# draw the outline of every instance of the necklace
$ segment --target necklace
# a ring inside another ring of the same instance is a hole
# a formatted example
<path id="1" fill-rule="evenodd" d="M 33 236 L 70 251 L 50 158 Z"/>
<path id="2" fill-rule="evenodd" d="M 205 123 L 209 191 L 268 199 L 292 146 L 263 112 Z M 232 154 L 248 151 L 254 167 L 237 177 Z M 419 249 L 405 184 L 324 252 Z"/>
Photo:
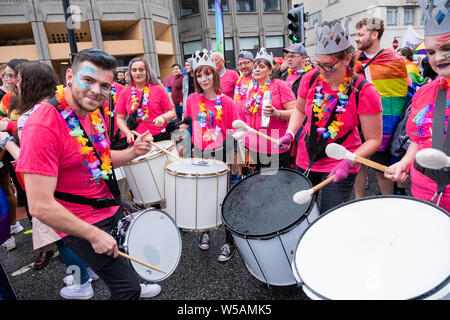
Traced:
<path id="1" fill-rule="evenodd" d="M 197 119 L 201 128 L 202 128 L 202 133 L 203 141 L 207 142 L 211 141 L 216 141 L 221 131 L 221 127 L 220 126 L 222 118 L 221 119 L 222 111 L 222 101 L 223 93 L 220 91 L 216 93 L 215 106 L 216 111 L 216 115 L 214 118 L 214 113 L 210 110 L 206 110 L 206 98 L 204 94 L 199 94 L 200 99 L 199 108 L 199 112 L 197 116 Z M 210 128 L 216 128 L 212 135 L 207 131 L 208 123 Z M 207 120 L 208 116 L 208 113 L 210 118 L 209 124 Z"/>
<path id="2" fill-rule="evenodd" d="M 264 93 L 267 89 L 271 81 L 270 78 L 262 87 L 262 88 L 258 86 L 258 90 L 255 90 L 254 87 L 251 89 L 250 94 L 250 98 L 247 103 L 246 106 L 246 110 L 251 113 L 256 114 L 258 111 L 264 95 Z"/>
<path id="3" fill-rule="evenodd" d="M 71 130 L 69 134 L 76 139 L 81 146 L 80 152 L 83 157 L 83 163 L 87 168 L 93 180 L 97 183 L 101 180 L 99 179 L 108 180 L 112 172 L 112 166 L 110 150 L 110 144 L 105 135 L 105 131 L 101 120 L 99 108 L 89 114 L 89 118 L 91 129 L 92 138 L 89 140 L 89 137 L 82 127 L 73 110 L 67 103 L 64 97 L 64 91 L 63 86 L 57 86 L 56 98 L 59 103 L 58 109 L 62 117 L 66 122 Z M 90 140 L 92 147 L 88 146 Z"/>
<path id="4" fill-rule="evenodd" d="M 313 112 L 316 119 L 315 125 L 317 126 L 316 132 L 324 139 L 330 137 L 334 140 L 337 135 L 341 126 L 344 125 L 343 119 L 343 115 L 346 110 L 345 107 L 348 103 L 348 97 L 345 93 L 351 84 L 349 77 L 344 78 L 344 82 L 339 87 L 339 91 L 337 94 L 337 98 L 331 94 L 323 94 L 323 84 L 324 80 L 322 76 L 319 74 L 318 84 L 316 87 L 315 98 L 313 101 Z M 326 126 L 333 109 L 333 104 L 335 104 L 336 110 L 336 118 L 326 129 Z"/>
<path id="5" fill-rule="evenodd" d="M 252 81 L 252 77 L 250 75 L 246 83 L 241 85 L 242 82 L 244 78 L 242 75 L 239 78 L 237 83 L 235 87 L 235 92 L 234 99 L 236 102 L 241 100 L 242 98 L 246 96 L 247 90 L 251 81 Z"/>
<path id="6" fill-rule="evenodd" d="M 134 84 L 133 84 L 131 88 L 131 90 L 132 94 L 131 99 L 132 104 L 131 109 L 133 113 L 137 107 L 137 116 L 138 120 L 139 118 L 143 120 L 147 119 L 149 116 L 149 111 L 147 107 L 149 94 L 149 88 L 147 84 L 145 84 L 142 95 L 142 103 L 140 108 L 139 105 L 139 100 L 137 96 L 137 90 Z"/>

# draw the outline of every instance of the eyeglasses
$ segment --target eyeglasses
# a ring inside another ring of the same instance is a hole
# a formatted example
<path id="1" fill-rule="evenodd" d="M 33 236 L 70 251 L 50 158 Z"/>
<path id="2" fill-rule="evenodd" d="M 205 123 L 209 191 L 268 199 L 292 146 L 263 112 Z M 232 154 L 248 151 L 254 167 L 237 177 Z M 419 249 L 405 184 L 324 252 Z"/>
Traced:
<path id="1" fill-rule="evenodd" d="M 250 60 L 247 61 L 240 61 L 238 64 L 238 66 L 248 65 L 254 62 Z"/>
<path id="2" fill-rule="evenodd" d="M 7 74 L 5 73 L 4 75 L 5 79 L 14 79 L 17 77 L 13 74 Z"/>
<path id="3" fill-rule="evenodd" d="M 296 55 L 286 55 L 286 57 L 284 58 L 289 59 L 299 58 L 302 57 L 298 54 L 294 54 Z"/>
<path id="4" fill-rule="evenodd" d="M 313 62 L 313 63 L 315 67 L 319 67 L 326 71 L 327 72 L 333 72 L 335 71 L 334 67 L 337 66 L 335 65 L 341 61 L 341 59 L 337 60 L 333 65 L 329 66 L 327 65 L 323 65 L 318 62 L 318 59 L 315 59 Z"/>

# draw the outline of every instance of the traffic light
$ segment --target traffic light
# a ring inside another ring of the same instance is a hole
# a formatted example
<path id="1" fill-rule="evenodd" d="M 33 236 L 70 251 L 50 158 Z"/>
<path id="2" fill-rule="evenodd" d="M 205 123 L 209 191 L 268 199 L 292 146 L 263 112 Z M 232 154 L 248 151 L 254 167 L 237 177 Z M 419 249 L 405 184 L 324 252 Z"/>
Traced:
<path id="1" fill-rule="evenodd" d="M 290 31 L 290 33 L 288 37 L 293 43 L 304 43 L 304 10 L 303 6 L 298 6 L 288 11 L 289 12 L 287 16 L 287 17 L 289 21 L 288 28 Z"/>

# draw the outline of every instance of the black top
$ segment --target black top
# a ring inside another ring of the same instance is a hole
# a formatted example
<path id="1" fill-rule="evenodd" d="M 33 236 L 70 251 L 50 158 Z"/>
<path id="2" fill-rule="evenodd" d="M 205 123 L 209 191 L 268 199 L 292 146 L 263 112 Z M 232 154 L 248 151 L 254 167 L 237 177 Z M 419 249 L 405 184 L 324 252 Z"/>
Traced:
<path id="1" fill-rule="evenodd" d="M 7 92 L 6 92 L 0 88 L 0 102 L 4 96 L 4 94 L 5 96 Z"/>
<path id="2" fill-rule="evenodd" d="M 274 169 L 272 170 L 266 170 L 264 174 L 258 173 L 252 175 L 239 182 L 229 192 L 225 198 L 222 207 L 222 217 L 225 224 L 231 231 L 242 235 L 251 236 L 266 236 L 283 230 L 291 226 L 311 210 L 312 205 L 312 201 L 305 205 L 299 205 L 293 201 L 294 194 L 301 190 L 306 190 L 312 187 L 310 181 L 303 175 L 296 171 L 288 169 Z"/>

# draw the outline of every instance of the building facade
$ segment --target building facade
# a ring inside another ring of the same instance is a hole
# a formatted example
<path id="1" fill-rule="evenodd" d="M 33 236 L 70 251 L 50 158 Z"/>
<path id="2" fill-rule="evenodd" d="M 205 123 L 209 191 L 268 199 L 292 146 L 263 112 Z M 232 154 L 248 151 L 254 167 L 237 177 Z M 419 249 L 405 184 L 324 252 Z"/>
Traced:
<path id="1" fill-rule="evenodd" d="M 235 68 L 235 59 L 241 50 L 248 50 L 255 54 L 260 47 L 265 47 L 276 56 L 282 56 L 282 50 L 288 43 L 287 14 L 292 5 L 292 1 L 282 0 L 222 0 L 224 27 L 226 67 Z M 182 54 L 184 59 L 188 58 L 197 50 L 204 48 L 214 51 L 216 38 L 215 19 L 214 0 L 173 0 L 175 12 L 178 22 L 179 38 Z"/>
<path id="2" fill-rule="evenodd" d="M 133 57 L 140 56 L 145 58 L 158 75 L 163 78 L 171 73 L 171 65 L 182 58 L 178 40 L 177 22 L 172 1 L 155 0 L 71 0 L 69 10 L 72 14 L 72 19 L 68 24 L 73 28 L 77 42 L 78 51 L 91 47 L 104 50 L 117 58 L 120 66 L 126 66 Z M 71 58 L 63 7 L 61 0 L 0 0 L 0 63 L 5 63 L 14 58 L 24 58 L 35 61 L 39 60 L 52 65 L 62 81 Z"/>
<path id="3" fill-rule="evenodd" d="M 410 25 L 418 35 L 423 37 L 423 17 L 417 0 L 360 0 L 356 1 L 352 0 L 293 0 L 293 5 L 298 4 L 303 4 L 305 12 L 309 13 L 308 22 L 305 23 L 306 33 L 306 47 L 309 55 L 313 55 L 315 39 L 314 26 L 317 21 L 319 25 L 324 21 L 329 21 L 345 17 L 350 20 L 350 32 L 354 40 L 356 32 L 356 23 L 366 17 L 374 16 L 383 19 L 385 23 L 385 31 L 381 41 L 382 48 L 393 48 L 393 43 L 395 39 L 401 44 L 402 38 Z"/>

